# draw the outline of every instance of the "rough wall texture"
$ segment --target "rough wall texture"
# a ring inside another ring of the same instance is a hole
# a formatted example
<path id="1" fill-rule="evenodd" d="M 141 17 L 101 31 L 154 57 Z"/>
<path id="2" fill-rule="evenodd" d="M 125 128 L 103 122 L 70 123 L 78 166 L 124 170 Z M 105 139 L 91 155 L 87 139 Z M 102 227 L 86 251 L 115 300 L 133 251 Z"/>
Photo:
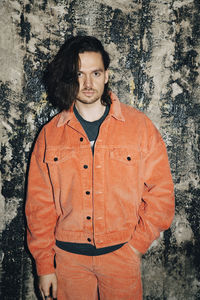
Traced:
<path id="1" fill-rule="evenodd" d="M 122 101 L 145 111 L 160 130 L 167 145 L 176 191 L 176 215 L 170 230 L 163 233 L 158 241 L 154 242 L 150 249 L 144 257 L 142 270 L 144 291 L 144 299 L 152 300 L 200 299 L 200 210 L 199 199 L 200 195 L 199 178 L 199 125 L 200 71 L 199 67 L 200 51 L 200 0 L 156 0 L 67 0 L 28 0 L 0 0 L 0 75 L 1 161 L 0 229 L 1 242 L 0 257 L 0 275 L 1 299 L 37 299 L 34 287 L 34 269 L 26 247 L 25 236 L 24 203 L 27 165 L 32 144 L 39 129 L 55 112 L 47 102 L 44 88 L 41 82 L 42 72 L 46 64 L 69 35 L 85 33 L 97 36 L 104 43 L 112 58 L 111 71 L 111 85 Z"/>

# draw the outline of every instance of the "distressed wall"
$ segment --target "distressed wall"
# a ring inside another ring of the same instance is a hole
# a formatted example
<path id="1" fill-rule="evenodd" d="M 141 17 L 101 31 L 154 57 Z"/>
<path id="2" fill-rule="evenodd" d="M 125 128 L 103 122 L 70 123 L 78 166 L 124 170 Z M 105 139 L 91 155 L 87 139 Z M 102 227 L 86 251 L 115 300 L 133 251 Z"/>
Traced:
<path id="1" fill-rule="evenodd" d="M 33 141 L 40 127 L 57 112 L 47 102 L 44 88 L 41 82 L 42 72 L 47 63 L 69 35 L 87 33 L 100 38 L 111 55 L 111 86 L 123 102 L 130 104 L 145 112 L 160 130 L 167 145 L 176 191 L 176 215 L 170 230 L 166 231 L 151 247 L 143 259 L 142 273 L 144 290 L 144 299 L 153 300 L 200 299 L 200 209 L 199 200 L 200 196 L 199 177 L 199 125 L 200 71 L 199 67 L 200 51 L 200 0 L 156 0 L 67 0 L 37 0 L 12 0 L 8 1 L 0 0 L 0 75 L 1 161 L 0 229 L 1 242 L 0 255 L 0 287 L 1 299 L 37 299 L 33 275 L 35 271 L 26 247 L 25 236 L 24 203 L 27 165 Z"/>

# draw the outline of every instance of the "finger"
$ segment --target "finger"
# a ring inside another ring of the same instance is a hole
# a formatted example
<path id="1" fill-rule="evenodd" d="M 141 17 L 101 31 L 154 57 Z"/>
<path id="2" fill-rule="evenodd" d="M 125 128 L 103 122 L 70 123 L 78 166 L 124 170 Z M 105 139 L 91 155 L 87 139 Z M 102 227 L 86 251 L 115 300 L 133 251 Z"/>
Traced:
<path id="1" fill-rule="evenodd" d="M 40 289 L 40 293 L 42 297 L 43 300 L 45 299 L 43 291 Z"/>
<path id="2" fill-rule="evenodd" d="M 48 294 L 42 291 L 44 290 L 40 290 L 43 300 L 50 299 L 51 299 L 51 296 L 50 295 L 46 295 Z"/>
<path id="3" fill-rule="evenodd" d="M 44 300 L 51 299 L 50 291 L 50 287 L 46 286 L 47 287 L 43 287 L 41 290 L 43 294 L 43 298 Z"/>
<path id="4" fill-rule="evenodd" d="M 52 284 L 52 293 L 53 299 L 56 299 L 57 297 L 57 280 L 55 280 Z"/>

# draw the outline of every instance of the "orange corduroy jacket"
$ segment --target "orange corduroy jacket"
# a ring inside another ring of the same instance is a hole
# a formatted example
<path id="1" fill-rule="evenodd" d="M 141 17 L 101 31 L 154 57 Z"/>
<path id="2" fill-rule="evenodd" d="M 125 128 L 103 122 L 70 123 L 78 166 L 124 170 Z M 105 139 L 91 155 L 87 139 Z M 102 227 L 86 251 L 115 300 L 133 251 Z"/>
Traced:
<path id="1" fill-rule="evenodd" d="M 174 201 L 173 184 L 169 166 L 167 152 L 163 141 L 158 131 L 149 119 L 144 114 L 129 106 L 119 102 L 115 95 L 111 93 L 112 104 L 108 115 L 101 126 L 99 134 L 95 144 L 95 151 L 93 156 L 89 140 L 81 125 L 74 115 L 72 106 L 69 111 L 63 111 L 56 116 L 47 124 L 42 129 L 37 140 L 32 154 L 28 178 L 28 185 L 26 206 L 27 226 L 28 224 L 27 239 L 29 248 L 36 262 L 38 276 L 54 272 L 54 253 L 55 239 L 62 241 L 78 243 L 89 243 L 99 248 L 122 243 L 127 241 L 140 252 L 145 253 L 153 241 L 159 237 L 160 232 L 167 229 L 171 224 L 174 214 Z"/>

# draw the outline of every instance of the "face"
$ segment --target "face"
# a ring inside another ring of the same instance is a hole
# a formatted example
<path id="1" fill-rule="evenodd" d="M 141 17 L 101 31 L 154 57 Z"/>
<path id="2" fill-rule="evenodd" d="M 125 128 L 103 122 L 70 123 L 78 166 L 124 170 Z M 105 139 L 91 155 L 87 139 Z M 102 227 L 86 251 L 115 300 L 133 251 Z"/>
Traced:
<path id="1" fill-rule="evenodd" d="M 105 84 L 108 82 L 108 70 L 105 70 L 101 54 L 97 52 L 85 52 L 79 54 L 79 60 L 80 65 L 78 75 L 79 87 L 79 91 L 75 101 L 79 101 L 84 104 L 92 104 L 99 101 L 100 102 L 102 94 L 103 94 Z"/>

